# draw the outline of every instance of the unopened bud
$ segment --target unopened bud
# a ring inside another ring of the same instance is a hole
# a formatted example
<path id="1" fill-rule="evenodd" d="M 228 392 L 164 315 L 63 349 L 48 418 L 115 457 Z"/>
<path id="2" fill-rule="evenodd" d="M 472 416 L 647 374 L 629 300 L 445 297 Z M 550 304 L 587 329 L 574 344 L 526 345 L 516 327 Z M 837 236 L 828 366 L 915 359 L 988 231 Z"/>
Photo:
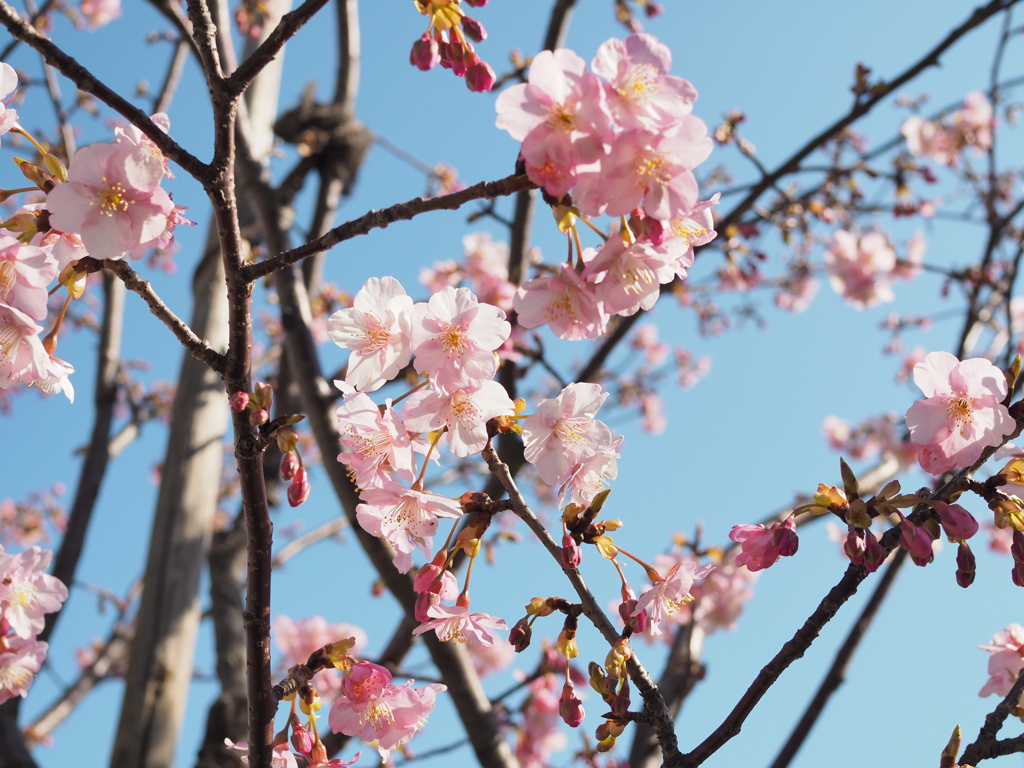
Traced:
<path id="1" fill-rule="evenodd" d="M 308 473 L 304 467 L 300 467 L 295 473 L 287 492 L 287 496 L 290 506 L 295 507 L 299 506 L 308 499 L 311 489 L 308 479 Z"/>
<path id="2" fill-rule="evenodd" d="M 314 741 L 311 733 L 303 726 L 301 722 L 293 720 L 291 742 L 296 751 L 304 755 L 309 754 L 313 746 Z"/>
<path id="3" fill-rule="evenodd" d="M 233 411 L 237 412 L 241 412 L 245 410 L 249 402 L 250 397 L 249 393 L 240 391 L 233 393 L 230 397 L 230 406 Z"/>
<path id="4" fill-rule="evenodd" d="M 292 480 L 295 474 L 300 467 L 300 464 L 296 453 L 292 452 L 287 452 L 282 458 L 280 469 L 280 475 L 282 480 L 287 481 Z"/>
<path id="5" fill-rule="evenodd" d="M 957 566 L 956 575 L 956 580 L 959 586 L 966 588 L 972 584 L 975 578 L 976 572 L 976 560 L 974 555 L 969 546 L 965 543 L 961 543 L 958 547 L 956 559 Z"/>
<path id="6" fill-rule="evenodd" d="M 487 92 L 492 89 L 496 81 L 496 75 L 491 65 L 478 59 L 468 67 L 465 74 L 465 82 L 470 91 L 480 93 Z"/>
<path id="7" fill-rule="evenodd" d="M 772 546 L 778 551 L 780 556 L 792 556 L 798 551 L 798 537 L 796 533 L 796 525 L 795 518 L 789 517 L 782 523 L 773 526 Z"/>
<path id="8" fill-rule="evenodd" d="M 54 155 L 48 153 L 43 156 L 43 162 L 48 172 L 59 182 L 66 182 L 68 179 L 68 172 L 62 161 Z"/>
<path id="9" fill-rule="evenodd" d="M 275 437 L 279 450 L 284 454 L 295 451 L 299 438 L 297 431 L 290 427 L 284 427 L 279 429 L 275 433 Z"/>
<path id="10" fill-rule="evenodd" d="M 867 528 L 871 526 L 872 518 L 863 499 L 857 498 L 850 502 L 846 515 L 846 519 L 847 523 L 858 528 Z"/>
<path id="11" fill-rule="evenodd" d="M 528 619 L 524 617 L 517 622 L 510 631 L 508 639 L 511 644 L 517 653 L 521 652 L 529 646 L 532 636 L 532 629 L 529 624 Z"/>
<path id="12" fill-rule="evenodd" d="M 571 727 L 575 728 L 581 725 L 584 718 L 584 711 L 581 700 L 576 695 L 572 683 L 566 680 L 559 702 L 559 713 L 565 723 Z"/>
<path id="13" fill-rule="evenodd" d="M 463 16 L 461 25 L 465 35 L 474 42 L 479 43 L 487 38 L 487 34 L 485 28 L 477 21 L 467 16 Z"/>
<path id="14" fill-rule="evenodd" d="M 576 570 L 582 561 L 582 552 L 578 544 L 570 534 L 566 533 L 563 536 L 561 550 L 561 561 L 562 567 L 568 570 Z"/>
<path id="15" fill-rule="evenodd" d="M 414 43 L 410 55 L 410 63 L 423 71 L 430 70 L 439 63 L 441 59 L 439 51 L 438 42 L 426 33 L 421 38 Z"/>
<path id="16" fill-rule="evenodd" d="M 269 421 L 269 413 L 263 409 L 255 409 L 250 412 L 249 417 L 250 424 L 255 427 L 261 426 Z"/>
<path id="17" fill-rule="evenodd" d="M 864 552 L 865 548 L 863 539 L 857 535 L 856 531 L 851 527 L 847 535 L 844 545 L 844 552 L 853 564 L 858 565 L 864 563 Z"/>
<path id="18" fill-rule="evenodd" d="M 887 556 L 885 549 L 870 530 L 865 530 L 864 551 L 864 565 L 869 572 L 873 572 L 877 570 L 885 560 Z"/>

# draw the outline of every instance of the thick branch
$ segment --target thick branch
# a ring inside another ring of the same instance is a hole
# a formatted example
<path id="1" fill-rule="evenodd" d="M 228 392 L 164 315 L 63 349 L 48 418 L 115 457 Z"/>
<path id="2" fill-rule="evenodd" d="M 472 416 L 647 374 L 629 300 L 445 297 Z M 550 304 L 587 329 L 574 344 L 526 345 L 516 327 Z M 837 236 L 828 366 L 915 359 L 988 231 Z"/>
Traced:
<path id="1" fill-rule="evenodd" d="M 369 232 L 377 228 L 385 228 L 396 221 L 409 220 L 422 213 L 437 210 L 455 210 L 471 200 L 488 199 L 512 194 L 536 186 L 524 175 L 511 176 L 492 182 L 482 182 L 455 193 L 435 198 L 425 199 L 421 197 L 378 211 L 372 211 L 357 219 L 352 220 L 333 229 L 325 235 L 297 248 L 282 252 L 272 258 L 243 268 L 242 279 L 251 283 L 315 254 L 326 250 L 341 242 Z"/>

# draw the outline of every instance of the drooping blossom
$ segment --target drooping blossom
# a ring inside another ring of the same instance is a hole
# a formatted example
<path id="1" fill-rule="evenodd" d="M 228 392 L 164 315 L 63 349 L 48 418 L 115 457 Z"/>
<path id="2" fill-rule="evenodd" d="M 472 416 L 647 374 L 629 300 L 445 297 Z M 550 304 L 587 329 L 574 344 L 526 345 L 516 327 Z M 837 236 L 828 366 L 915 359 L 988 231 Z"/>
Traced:
<path id="1" fill-rule="evenodd" d="M 609 317 L 598 300 L 592 286 L 583 280 L 570 265 L 562 263 L 558 276 L 544 276 L 525 281 L 518 290 L 513 303 L 520 325 L 525 328 L 533 328 L 548 325 L 557 337 L 568 340 L 593 339 L 603 334 L 606 329 Z M 590 248 L 584 250 L 584 262 L 597 252 Z"/>
<path id="2" fill-rule="evenodd" d="M 25 697 L 36 674 L 40 669 L 45 658 L 47 649 L 47 643 L 37 641 L 34 636 L 28 638 L 6 637 L 0 645 L 0 704 L 16 696 Z"/>
<path id="3" fill-rule="evenodd" d="M 612 448 L 612 435 L 608 427 L 594 417 L 608 395 L 598 383 L 573 383 L 564 388 L 557 398 L 541 400 L 537 407 L 537 411 L 526 419 L 523 426 L 524 453 L 527 460 L 536 466 L 542 479 L 550 485 L 559 486 L 568 479 L 577 463 Z"/>
<path id="4" fill-rule="evenodd" d="M 697 97 L 697 91 L 688 81 L 668 74 L 673 61 L 668 46 L 658 41 L 652 34 L 632 34 L 624 40 L 610 39 L 601 45 L 591 63 L 591 70 L 606 81 L 604 85 L 609 107 L 617 123 L 626 128 L 662 129 L 676 123 L 691 112 L 693 103 Z"/>
<path id="5" fill-rule="evenodd" d="M 704 578 L 715 568 L 712 564 L 706 564 L 698 568 L 693 560 L 683 560 L 673 565 L 666 575 L 640 596 L 636 607 L 632 613 L 632 617 L 646 611 L 649 618 L 651 635 L 661 635 L 660 623 L 669 617 L 687 603 L 694 599 L 690 592 L 695 580 Z"/>
<path id="6" fill-rule="evenodd" d="M 410 430 L 426 433 L 445 428 L 444 440 L 448 443 L 451 451 L 456 457 L 465 457 L 483 450 L 488 439 L 486 425 L 489 420 L 496 417 L 513 415 L 515 406 L 504 388 L 496 381 L 483 381 L 478 389 L 458 389 L 451 392 L 418 391 L 409 396 L 403 408 L 403 419 Z"/>
<path id="7" fill-rule="evenodd" d="M 166 191 L 159 186 L 164 174 L 162 162 L 147 149 L 127 143 L 94 145 L 80 149 L 72 159 L 68 171 L 68 181 L 58 185 L 46 196 L 51 225 L 60 231 L 78 234 L 91 257 L 119 259 L 129 250 L 153 241 L 166 231 L 168 217 L 175 207 Z"/>
<path id="8" fill-rule="evenodd" d="M 411 568 L 411 552 L 417 548 L 429 558 L 438 517 L 458 518 L 462 513 L 459 504 L 448 498 L 407 488 L 392 480 L 387 480 L 379 487 L 365 490 L 362 494 L 363 503 L 357 506 L 357 519 L 361 526 L 372 535 L 385 538 L 396 548 L 395 566 L 403 574 Z"/>
<path id="9" fill-rule="evenodd" d="M 755 572 L 773 566 L 781 556 L 791 556 L 796 550 L 795 518 L 789 517 L 783 522 L 767 527 L 762 524 L 733 526 L 728 538 L 741 545 L 741 552 L 736 558 L 736 564 Z"/>
<path id="10" fill-rule="evenodd" d="M 7 234 L 0 234 L 0 303 L 5 303 L 19 310 L 35 320 L 44 320 L 47 316 L 48 285 L 57 275 L 58 269 L 56 260 L 51 254 L 36 246 L 25 245 Z"/>
<path id="11" fill-rule="evenodd" d="M 68 594 L 67 588 L 59 579 L 46 573 L 53 552 L 34 546 L 11 557 L 0 585 L 0 613 L 18 637 L 29 639 L 41 632 L 44 626 L 44 614 L 59 611 Z"/>
<path id="12" fill-rule="evenodd" d="M 382 757 L 387 760 L 391 750 L 406 743 L 422 728 L 434 706 L 437 694 L 446 690 L 446 685 L 430 684 L 418 689 L 412 688 L 412 680 L 401 686 L 391 685 L 392 675 L 386 668 L 369 662 L 360 662 L 353 665 L 342 686 L 342 694 L 332 705 L 328 718 L 329 725 L 334 732 L 359 737 L 369 743 L 375 743 Z"/>
<path id="13" fill-rule="evenodd" d="M 413 302 L 399 282 L 392 276 L 381 278 L 370 278 L 355 296 L 352 307 L 334 312 L 328 320 L 328 335 L 337 345 L 352 350 L 344 380 L 362 392 L 374 391 L 393 378 L 407 365 L 411 357 L 410 336 L 410 325 Z"/>
<path id="14" fill-rule="evenodd" d="M 344 402 L 336 410 L 341 441 L 348 450 L 338 455 L 338 461 L 350 466 L 355 473 L 357 486 L 366 488 L 378 485 L 391 474 L 410 482 L 415 479 L 415 464 L 413 443 L 403 422 L 388 400 L 382 411 L 368 396 L 360 392 L 350 392 L 344 396 Z"/>
<path id="15" fill-rule="evenodd" d="M 914 367 L 914 380 L 927 399 L 916 401 L 907 412 L 906 421 L 922 467 L 933 475 L 974 464 L 986 447 L 1002 444 L 1004 437 L 1015 429 L 1015 422 L 1002 402 L 1008 393 L 1004 373 L 988 360 L 977 358 L 961 361 L 947 352 L 932 352 Z"/>
<path id="16" fill-rule="evenodd" d="M 523 143 L 521 152 L 530 178 L 552 195 L 563 195 L 574 185 L 578 166 L 596 161 L 605 153 L 605 141 L 610 138 L 611 119 L 606 107 L 603 89 L 599 80 L 586 69 L 586 62 L 570 49 L 559 49 L 555 51 L 542 51 L 532 61 L 527 82 L 504 90 L 496 101 L 498 128 L 508 131 L 512 138 Z"/>
<path id="17" fill-rule="evenodd" d="M 412 631 L 415 636 L 433 630 L 442 642 L 454 641 L 491 647 L 495 642 L 493 630 L 507 630 L 507 624 L 503 619 L 483 613 L 469 613 L 469 605 L 446 606 L 439 603 L 427 609 L 429 619 Z"/>
<path id="18" fill-rule="evenodd" d="M 492 378 L 497 369 L 497 361 L 493 353 L 508 338 L 511 328 L 502 309 L 480 302 L 470 289 L 447 287 L 432 295 L 427 303 L 414 306 L 411 324 L 411 347 L 415 355 L 414 366 L 418 373 L 429 373 L 431 381 L 437 388 L 450 393 L 460 389 L 475 389 Z"/>
<path id="19" fill-rule="evenodd" d="M 16 382 L 30 383 L 45 377 L 48 367 L 48 356 L 38 335 L 43 329 L 24 313 L 13 307 L 0 303 L 0 390 L 8 389 Z"/>
<path id="20" fill-rule="evenodd" d="M 987 645 L 978 646 L 991 654 L 988 663 L 989 679 L 979 692 L 979 696 L 984 697 L 994 694 L 1003 697 L 1007 696 L 1024 666 L 1024 627 L 1015 623 L 1009 625 L 1002 631 L 995 634 Z"/>

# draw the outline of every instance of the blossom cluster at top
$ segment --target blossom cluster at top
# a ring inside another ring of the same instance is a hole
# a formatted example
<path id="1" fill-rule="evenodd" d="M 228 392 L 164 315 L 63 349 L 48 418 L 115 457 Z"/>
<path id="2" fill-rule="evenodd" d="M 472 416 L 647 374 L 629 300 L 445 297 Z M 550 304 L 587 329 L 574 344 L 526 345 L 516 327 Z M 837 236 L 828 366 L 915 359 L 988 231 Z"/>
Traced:
<path id="1" fill-rule="evenodd" d="M 491 90 L 496 80 L 495 71 L 477 55 L 472 42 L 482 42 L 487 36 L 486 30 L 480 22 L 466 15 L 461 6 L 462 0 L 414 0 L 417 9 L 430 20 L 428 29 L 414 44 L 410 53 L 410 63 L 425 72 L 439 64 L 465 80 L 467 86 L 471 91 L 484 92 Z M 485 5 L 488 0 L 466 0 L 467 6 L 478 7 Z"/>
<path id="2" fill-rule="evenodd" d="M 38 641 L 36 637 L 44 628 L 45 614 L 58 611 L 68 594 L 65 585 L 45 572 L 50 563 L 52 552 L 34 546 L 16 555 L 6 554 L 0 546 L 0 703 L 16 696 L 25 696 L 46 655 L 47 643 Z"/>
<path id="3" fill-rule="evenodd" d="M 43 168 L 16 158 L 22 173 L 35 186 L 13 191 L 45 193 L 45 202 L 23 204 L 0 228 L 0 302 L 0 390 L 21 383 L 74 397 L 69 377 L 74 367 L 54 356 L 59 331 L 69 300 L 80 298 L 85 289 L 86 274 L 75 272 L 74 263 L 86 256 L 101 259 L 141 258 L 149 248 L 166 249 L 171 246 L 176 225 L 188 222 L 160 184 L 164 177 L 173 177 L 160 150 L 134 125 L 115 129 L 115 141 L 81 148 L 66 167 L 17 124 L 17 112 L 0 104 L 0 135 L 16 130 L 31 141 L 42 156 Z M 55 280 L 67 288 L 68 296 L 49 333 L 41 338 L 48 315 L 48 287 Z M 18 78 L 10 65 L 0 63 L 0 99 L 14 92 Z M 165 131 L 170 128 L 166 115 L 156 114 L 152 120 Z"/>

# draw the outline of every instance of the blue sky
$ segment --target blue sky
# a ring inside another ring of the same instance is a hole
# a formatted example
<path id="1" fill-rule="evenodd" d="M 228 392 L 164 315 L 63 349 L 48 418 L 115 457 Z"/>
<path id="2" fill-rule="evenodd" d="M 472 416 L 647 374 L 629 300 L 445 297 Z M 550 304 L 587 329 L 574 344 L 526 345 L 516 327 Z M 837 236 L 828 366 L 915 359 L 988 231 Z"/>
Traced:
<path id="1" fill-rule="evenodd" d="M 768 327 L 745 324 L 716 339 L 699 337 L 694 319 L 667 301 L 652 314 L 664 339 L 713 358 L 712 373 L 691 391 L 664 390 L 669 426 L 662 436 L 648 436 L 620 414 L 610 419 L 627 440 L 610 503 L 627 527 L 616 538 L 628 550 L 651 557 L 703 520 L 708 540 L 724 541 L 732 524 L 753 522 L 823 482 L 838 483 L 838 459 L 820 436 L 821 421 L 831 413 L 853 420 L 888 411 L 903 413 L 917 393 L 893 380 L 899 360 L 881 355 L 886 338 L 877 325 L 890 311 L 932 313 L 960 307 L 956 299 L 939 298 L 940 280 L 926 276 L 896 287 L 897 304 L 857 313 L 823 285 L 811 309 L 795 317 L 773 309 L 767 296 L 759 298 Z M 666 14 L 646 26 L 673 49 L 673 73 L 690 79 L 701 94 L 694 111 L 713 127 L 730 108 L 746 112 L 745 134 L 770 168 L 849 107 L 854 66 L 863 61 L 882 79 L 899 73 L 969 14 L 971 5 L 866 2 L 855 7 L 806 2 L 701 4 L 666 0 Z M 906 567 L 840 688 L 794 765 L 860 766 L 868 757 L 906 766 L 932 765 L 956 722 L 972 736 L 996 701 L 978 699 L 987 657 L 974 647 L 1020 617 L 1019 596 L 1009 579 L 1009 561 L 978 548 L 978 579 L 969 591 L 956 588 L 951 546 L 926 569 Z M 418 72 L 407 64 L 408 49 L 426 25 L 409 3 L 363 3 L 363 73 L 357 113 L 370 129 L 430 164 L 448 161 L 468 184 L 512 173 L 517 145 L 494 127 L 493 95 L 472 94 L 447 71 Z M 759 670 L 802 623 L 846 567 L 818 525 L 806 530 L 798 555 L 763 574 L 736 633 L 717 633 L 705 646 L 708 675 L 685 704 L 678 731 L 683 747 L 693 746 L 716 727 Z M 17 498 L 60 480 L 72 485 L 90 425 L 93 338 L 84 334 L 62 342 L 61 352 L 76 365 L 77 404 L 20 394 L 3 430 L 18 441 L 0 465 L 0 496 Z M 123 593 L 142 570 L 156 490 L 149 478 L 167 437 L 164 427 L 150 423 L 139 441 L 113 464 L 103 490 L 80 570 L 81 580 Z M 391 599 L 368 596 L 374 578 L 351 542 L 320 544 L 286 567 L 275 583 L 274 612 L 296 617 L 317 614 L 366 627 L 372 654 L 383 647 L 398 616 Z M 353 292 L 370 276 L 393 274 L 416 296 L 419 266 L 460 255 L 463 235 L 484 228 L 505 239 L 497 223 L 466 225 L 464 211 L 421 217 L 346 243 L 329 255 L 326 278 Z M 872 586 L 872 579 L 756 709 L 741 734 L 709 761 L 710 766 L 769 762 L 814 689 Z M 94 33 L 76 31 L 60 18 L 50 35 L 109 84 L 130 95 L 140 77 L 159 84 L 169 45 L 145 42 L 146 33 L 167 26 L 148 6 L 132 2 L 121 20 Z M 513 622 L 533 595 L 568 594 L 556 568 L 533 542 L 523 542 L 474 575 L 474 605 Z M 120 685 L 108 682 L 55 735 L 55 745 L 36 754 L 42 766 L 61 766 L 90 753 L 100 765 L 109 753 L 120 704 Z M 75 672 L 71 650 L 105 634 L 111 614 L 98 615 L 95 598 L 76 588 L 54 640 L 50 665 L 23 711 L 32 717 Z M 937 106 L 985 86 L 998 23 L 991 20 L 903 92 L 930 92 Z M 478 50 L 501 73 L 509 50 L 536 51 L 550 2 L 495 0 L 475 13 L 491 34 Z M 373 147 L 341 220 L 422 194 L 423 176 L 379 147 Z M 292 105 L 310 80 L 322 96 L 332 92 L 331 7 L 286 51 L 284 106 Z M 200 189 L 183 178 L 168 185 L 201 226 L 182 232 L 178 275 L 147 274 L 171 306 L 186 316 L 189 276 L 208 218 Z M 168 334 L 132 296 L 123 355 L 152 362 L 148 380 L 175 379 L 181 353 Z M 209 157 L 210 113 L 193 63 L 170 112 L 173 136 L 200 158 Z M 580 0 L 567 43 L 588 61 L 605 38 L 624 35 L 607 1 Z M 934 221 L 926 226 L 929 264 L 966 265 L 979 252 L 981 231 Z M 313 496 L 303 508 L 276 512 L 278 531 L 300 523 L 307 529 L 339 512 L 322 475 L 315 472 Z M 196 681 L 176 765 L 191 765 L 215 683 Z M 444 701 L 414 744 L 421 751 L 459 738 L 451 707 Z M 878 143 L 895 135 L 905 114 L 888 101 L 858 128 Z M 583 575 L 604 600 L 616 594 L 614 572 L 587 551 Z M 908 344 L 949 350 L 959 328 L 954 320 L 908 338 Z M 53 115 L 41 92 L 33 88 L 21 112 L 26 128 L 46 127 Z M 539 210 L 533 237 L 544 253 L 561 254 L 563 243 L 546 211 Z M 556 345 L 556 366 L 566 373 L 590 351 L 585 345 Z M 81 121 L 81 143 L 111 139 L 103 117 Z M 196 670 L 212 674 L 211 635 L 204 626 Z M 605 651 L 595 633 L 583 633 L 582 658 L 602 659 Z M 38 76 L 39 63 L 22 48 L 9 63 Z M 744 177 L 743 160 L 719 149 L 706 164 L 727 163 Z M 1021 71 L 1020 39 L 1008 47 L 1006 73 Z M 899 241 L 921 224 L 881 221 Z M 640 648 L 647 668 L 658 670 L 661 649 Z M 328 371 L 345 361 L 333 346 L 321 352 Z M 1004 152 L 1006 165 L 1020 165 L 1019 137 Z M 407 668 L 429 674 L 422 649 L 416 650 Z M 473 764 L 465 748 L 444 757 L 454 766 Z M 919 471 L 904 478 L 908 490 L 928 481 Z M 507 687 L 508 675 L 487 682 L 490 693 Z M 534 648 L 521 665 L 532 669 Z M 553 762 L 568 763 L 570 749 Z"/>

